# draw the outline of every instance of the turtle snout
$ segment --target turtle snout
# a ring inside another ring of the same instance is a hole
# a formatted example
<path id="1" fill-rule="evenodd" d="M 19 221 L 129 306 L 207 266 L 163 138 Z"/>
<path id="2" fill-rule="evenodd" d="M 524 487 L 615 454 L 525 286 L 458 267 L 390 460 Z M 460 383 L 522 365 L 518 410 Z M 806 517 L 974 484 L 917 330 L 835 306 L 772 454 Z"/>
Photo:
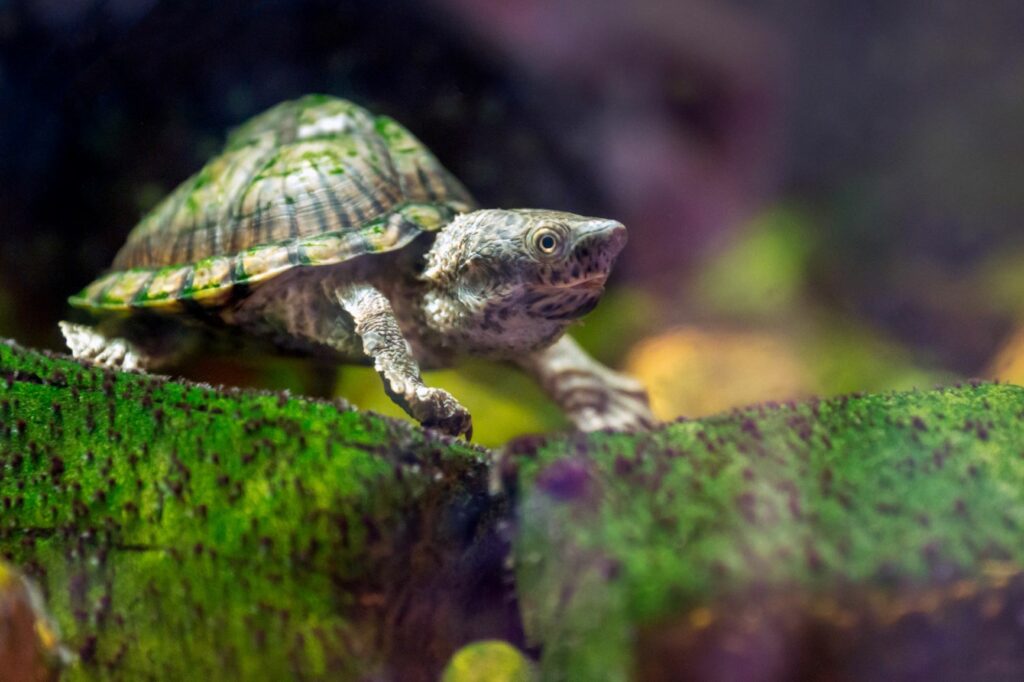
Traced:
<path id="1" fill-rule="evenodd" d="M 627 240 L 626 228 L 616 220 L 595 220 L 590 222 L 582 228 L 574 249 L 574 255 L 587 273 L 602 273 L 606 274 L 625 245 Z"/>
<path id="2" fill-rule="evenodd" d="M 609 245 L 609 249 L 613 255 L 610 257 L 615 258 L 623 249 L 627 242 L 627 232 L 625 226 L 620 223 L 616 222 L 610 227 Z"/>
<path id="3" fill-rule="evenodd" d="M 594 220 L 585 226 L 577 240 L 576 249 L 578 255 L 585 259 L 597 257 L 602 260 L 612 261 L 618 255 L 626 244 L 627 238 L 626 228 L 620 222 L 613 220 Z"/>
<path id="4" fill-rule="evenodd" d="M 613 220 L 605 221 L 604 231 L 608 234 L 608 241 L 611 249 L 617 255 L 625 245 L 627 241 L 627 232 L 625 227 L 622 223 Z"/>
<path id="5" fill-rule="evenodd" d="M 617 255 L 625 245 L 627 240 L 627 234 L 625 226 L 620 222 L 609 219 L 593 220 L 584 228 L 579 241 L 583 243 L 587 242 L 600 244 L 604 249 L 613 255 Z"/>

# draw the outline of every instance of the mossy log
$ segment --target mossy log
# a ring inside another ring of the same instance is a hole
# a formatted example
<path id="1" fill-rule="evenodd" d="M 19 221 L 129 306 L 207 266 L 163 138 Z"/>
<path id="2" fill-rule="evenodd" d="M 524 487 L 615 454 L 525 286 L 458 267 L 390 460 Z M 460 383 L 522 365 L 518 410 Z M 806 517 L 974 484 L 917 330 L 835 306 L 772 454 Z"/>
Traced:
<path id="1" fill-rule="evenodd" d="M 80 658 L 67 679 L 353 679 L 375 676 L 433 680 L 458 645 L 482 637 L 516 638 L 503 627 L 515 620 L 514 605 L 502 597 L 504 548 L 495 531 L 501 502 L 487 493 L 486 452 L 341 404 L 189 385 L 151 376 L 105 371 L 0 343 L 0 554 L 39 583 L 69 646 Z"/>
<path id="2" fill-rule="evenodd" d="M 537 658 L 544 679 L 1010 679 L 1024 667 L 1024 533 L 1024 388 L 983 384 L 938 390 L 761 406 L 699 421 L 674 423 L 648 434 L 597 434 L 517 441 L 499 456 L 337 403 L 196 386 L 144 375 L 112 373 L 0 343 L 0 554 L 36 579 L 77 661 L 67 679 L 434 679 L 460 645 L 485 637 L 510 641 Z"/>
<path id="3" fill-rule="evenodd" d="M 507 465 L 504 474 L 519 490 L 519 529 L 515 542 L 517 588 L 528 637 L 542 646 L 544 679 L 622 680 L 1014 680 L 1024 667 L 1024 387 L 976 384 L 953 388 L 756 407 L 698 421 L 676 423 L 646 435 L 605 435 L 548 443 Z"/>

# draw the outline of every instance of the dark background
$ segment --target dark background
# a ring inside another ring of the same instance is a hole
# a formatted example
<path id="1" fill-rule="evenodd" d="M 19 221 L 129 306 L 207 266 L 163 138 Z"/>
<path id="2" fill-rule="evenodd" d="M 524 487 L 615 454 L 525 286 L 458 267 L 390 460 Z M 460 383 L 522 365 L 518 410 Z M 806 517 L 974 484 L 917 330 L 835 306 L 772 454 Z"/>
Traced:
<path id="1" fill-rule="evenodd" d="M 1024 245 L 1020 228 L 1024 192 L 1024 5 L 1016 1 L 823 3 L 804 0 L 569 2 L 438 0 L 434 2 L 63 0 L 0 1 L 0 334 L 34 345 L 61 348 L 55 322 L 68 313 L 65 300 L 105 268 L 137 218 L 218 150 L 226 130 L 278 101 L 312 91 L 344 96 L 406 123 L 486 205 L 548 207 L 622 218 L 632 235 L 606 312 L 581 333 L 600 356 L 646 376 L 636 344 L 668 334 L 664 354 L 720 352 L 722 333 L 744 359 L 764 355 L 738 381 L 749 382 L 781 352 L 802 363 L 809 338 L 829 361 L 832 374 L 815 369 L 786 389 L 792 393 L 904 387 L 906 376 L 940 380 L 970 375 L 997 376 L 1016 359 L 1013 334 L 1024 307 Z M 702 334 L 703 344 L 679 346 L 679 330 Z M 715 407 L 766 395 L 741 391 Z M 883 370 L 872 364 L 873 346 L 888 356 Z M 673 412 L 694 411 L 684 400 Z M 703 381 L 729 381 L 716 373 Z"/>

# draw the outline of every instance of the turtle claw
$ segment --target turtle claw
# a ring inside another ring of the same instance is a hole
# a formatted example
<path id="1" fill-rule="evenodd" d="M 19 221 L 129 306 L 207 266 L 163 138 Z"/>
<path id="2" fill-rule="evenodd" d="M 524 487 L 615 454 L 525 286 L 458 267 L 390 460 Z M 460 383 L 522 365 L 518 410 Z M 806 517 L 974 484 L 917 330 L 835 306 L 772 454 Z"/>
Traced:
<path id="1" fill-rule="evenodd" d="M 470 413 L 448 392 L 438 388 L 426 387 L 421 387 L 415 391 L 415 400 L 411 405 L 411 412 L 421 423 L 425 427 L 435 429 L 454 437 L 465 435 L 468 441 L 472 435 L 472 419 Z"/>

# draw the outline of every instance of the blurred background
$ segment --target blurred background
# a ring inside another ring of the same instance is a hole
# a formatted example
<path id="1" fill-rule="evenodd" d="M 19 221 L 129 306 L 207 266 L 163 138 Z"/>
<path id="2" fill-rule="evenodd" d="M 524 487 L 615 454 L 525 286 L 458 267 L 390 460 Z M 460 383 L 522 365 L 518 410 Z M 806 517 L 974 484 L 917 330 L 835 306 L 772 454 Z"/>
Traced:
<path id="1" fill-rule="evenodd" d="M 756 401 L 919 387 L 976 376 L 1024 383 L 1024 39 L 1024 5 L 1017 0 L 826 3 L 803 0 L 633 0 L 470 0 L 394 1 L 0 0 L 0 335 L 36 347 L 62 348 L 55 323 L 68 313 L 65 299 L 103 271 L 140 215 L 217 152 L 228 129 L 278 101 L 314 91 L 347 97 L 404 122 L 487 206 L 555 208 L 621 219 L 630 228 L 630 239 L 604 303 L 572 332 L 599 358 L 644 379 L 661 418 L 705 415 Z M 428 381 L 452 390 L 474 413 L 478 438 L 491 445 L 516 435 L 566 426 L 525 377 L 476 361 L 457 371 L 429 373 Z M 208 381 L 302 391 L 313 382 L 312 370 L 294 360 L 204 358 L 181 372 Z M 363 407 L 397 414 L 370 369 L 344 369 L 334 390 Z"/>

